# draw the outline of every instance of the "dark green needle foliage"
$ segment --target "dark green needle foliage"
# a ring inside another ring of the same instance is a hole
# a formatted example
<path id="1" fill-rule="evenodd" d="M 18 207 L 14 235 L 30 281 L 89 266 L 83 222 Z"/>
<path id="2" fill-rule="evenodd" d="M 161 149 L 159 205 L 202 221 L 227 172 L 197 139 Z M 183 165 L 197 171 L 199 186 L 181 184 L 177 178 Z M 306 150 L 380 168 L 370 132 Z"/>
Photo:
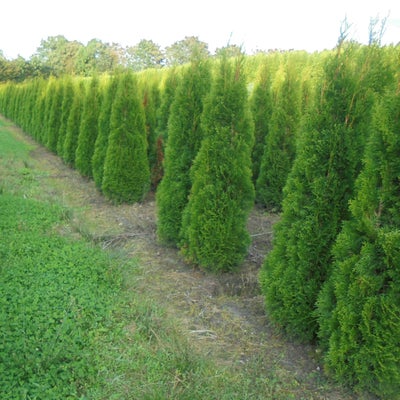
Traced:
<path id="1" fill-rule="evenodd" d="M 190 169 L 200 147 L 201 141 L 203 136 L 200 121 L 203 108 L 203 102 L 205 95 L 209 92 L 211 81 L 210 70 L 208 62 L 199 60 L 193 62 L 183 73 L 172 104 L 168 126 L 168 140 L 165 152 L 164 167 L 164 176 L 158 187 L 156 196 L 158 221 L 157 232 L 160 241 L 171 245 L 178 246 L 180 238 L 180 232 L 182 224 L 182 214 L 188 200 L 188 196 L 191 188 Z"/>
<path id="2" fill-rule="evenodd" d="M 109 141 L 105 161 L 102 188 L 104 194 L 116 203 L 126 202 L 130 203 L 143 200 L 150 187 L 150 174 L 147 150 L 147 145 L 144 110 L 136 79 L 132 73 L 128 72 L 121 75 L 111 113 Z"/>
<path id="3" fill-rule="evenodd" d="M 99 78 L 95 75 L 91 80 L 86 93 L 79 132 L 78 141 L 76 152 L 75 167 L 83 176 L 89 177 L 93 177 L 92 166 L 92 159 L 94 151 L 95 143 L 98 133 L 98 121 L 101 103 L 101 95 Z"/>
<path id="4" fill-rule="evenodd" d="M 182 251 L 188 260 L 214 272 L 231 270 L 240 265 L 247 253 L 250 237 L 246 227 L 249 212 L 254 202 L 254 189 L 252 181 L 251 155 L 254 139 L 254 126 L 251 116 L 245 79 L 243 72 L 243 58 L 233 59 L 222 58 L 212 90 L 205 104 L 202 119 L 202 127 L 204 131 L 204 138 L 191 171 L 192 186 L 188 204 L 184 212 L 182 228 Z"/>
<path id="5" fill-rule="evenodd" d="M 400 97 L 397 86 L 393 91 L 389 92 L 375 109 L 372 132 L 366 153 L 364 169 L 357 182 L 357 195 L 351 203 L 351 220 L 345 223 L 334 247 L 335 264 L 333 273 L 319 296 L 318 311 L 320 326 L 319 333 L 322 345 L 326 351 L 325 362 L 327 370 L 343 382 L 374 393 L 386 399 L 397 399 L 400 392 L 400 198 Z"/>

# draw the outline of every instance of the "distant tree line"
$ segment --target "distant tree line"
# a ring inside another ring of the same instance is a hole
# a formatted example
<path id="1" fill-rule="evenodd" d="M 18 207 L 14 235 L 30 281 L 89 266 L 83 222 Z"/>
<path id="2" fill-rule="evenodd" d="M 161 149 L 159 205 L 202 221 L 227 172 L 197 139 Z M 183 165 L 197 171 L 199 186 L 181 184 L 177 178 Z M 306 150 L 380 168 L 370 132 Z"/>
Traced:
<path id="1" fill-rule="evenodd" d="M 189 63 L 194 54 L 206 57 L 211 57 L 207 44 L 194 36 L 186 37 L 163 49 L 151 40 L 143 39 L 134 46 L 123 47 L 116 43 L 106 43 L 98 39 L 92 39 L 85 45 L 77 41 L 70 41 L 61 35 L 49 37 L 41 42 L 35 53 L 27 60 L 20 56 L 12 60 L 6 59 L 0 49 L 0 82 L 9 81 L 20 82 L 28 78 L 69 75 L 90 76 L 95 73 L 113 72 L 120 68 L 127 68 L 136 72 L 150 68 L 161 68 Z M 230 55 L 235 56 L 241 53 L 240 47 L 236 45 L 228 45 L 223 48 L 217 49 L 215 53 L 217 56 L 222 51 L 228 49 Z"/>

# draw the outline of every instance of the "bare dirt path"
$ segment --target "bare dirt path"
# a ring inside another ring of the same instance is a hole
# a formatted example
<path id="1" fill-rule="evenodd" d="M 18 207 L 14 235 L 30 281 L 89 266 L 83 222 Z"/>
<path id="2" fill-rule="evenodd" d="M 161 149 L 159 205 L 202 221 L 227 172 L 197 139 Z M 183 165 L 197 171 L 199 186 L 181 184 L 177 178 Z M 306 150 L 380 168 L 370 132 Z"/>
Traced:
<path id="1" fill-rule="evenodd" d="M 196 348 L 220 364 L 235 368 L 245 368 L 250 363 L 257 363 L 266 374 L 273 372 L 285 385 L 293 388 L 290 398 L 303 399 L 357 399 L 358 397 L 328 382 L 321 372 L 317 353 L 315 347 L 296 344 L 284 338 L 270 323 L 265 313 L 263 299 L 259 291 L 257 274 L 265 255 L 271 247 L 272 227 L 278 216 L 268 215 L 256 208 L 252 213 L 248 224 L 253 241 L 246 262 L 238 272 L 219 275 L 205 273 L 184 263 L 177 250 L 159 246 L 156 237 L 156 220 L 154 195 L 141 204 L 114 206 L 104 199 L 96 189 L 93 182 L 81 177 L 77 172 L 64 165 L 60 159 L 42 147 L 35 145 L 30 160 L 25 161 L 40 173 L 41 195 L 50 199 L 56 198 L 67 206 L 75 210 L 70 230 L 87 236 L 97 241 L 104 247 L 119 247 L 139 260 L 141 271 L 140 290 L 149 293 L 176 321 L 182 331 Z M 32 140 L 16 128 L 11 128 L 14 135 L 21 141 L 33 144 Z"/>

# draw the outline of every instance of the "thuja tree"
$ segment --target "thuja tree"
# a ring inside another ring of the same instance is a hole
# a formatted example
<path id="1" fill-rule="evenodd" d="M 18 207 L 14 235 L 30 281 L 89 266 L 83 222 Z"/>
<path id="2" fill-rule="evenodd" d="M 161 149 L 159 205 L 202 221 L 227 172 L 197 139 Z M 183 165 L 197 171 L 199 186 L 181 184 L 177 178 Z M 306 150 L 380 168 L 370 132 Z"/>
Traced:
<path id="1" fill-rule="evenodd" d="M 200 120 L 203 109 L 203 101 L 210 88 L 211 81 L 209 63 L 204 60 L 193 61 L 183 73 L 171 108 L 168 126 L 168 139 L 165 152 L 164 167 L 164 176 L 158 187 L 156 195 L 158 223 L 157 228 L 158 237 L 162 242 L 177 246 L 179 242 L 183 211 L 186 205 L 191 186 L 191 181 L 189 172 L 195 157 L 200 147 L 202 136 Z"/>
<path id="2" fill-rule="evenodd" d="M 103 180 L 104 166 L 110 132 L 110 121 L 112 108 L 118 85 L 119 79 L 118 75 L 114 75 L 110 80 L 104 89 L 104 96 L 99 115 L 98 135 L 96 139 L 94 152 L 92 162 L 93 176 L 96 186 L 101 189 Z"/>
<path id="3" fill-rule="evenodd" d="M 301 114 L 301 64 L 297 58 L 293 54 L 289 53 L 282 61 L 280 66 L 274 78 L 272 86 L 272 98 L 273 108 L 268 123 L 268 133 L 265 138 L 264 149 L 261 159 L 260 171 L 256 183 L 256 201 L 269 209 L 280 210 L 283 196 L 282 192 L 295 157 L 296 137 L 299 126 Z"/>
<path id="4" fill-rule="evenodd" d="M 81 119 L 83 110 L 83 106 L 85 94 L 85 80 L 79 80 L 74 86 L 73 102 L 72 104 L 70 113 L 68 117 L 66 130 L 66 134 L 63 146 L 62 157 L 63 159 L 68 165 L 73 166 L 75 165 L 75 158 L 78 141 L 79 132 L 81 123 Z"/>
<path id="5" fill-rule="evenodd" d="M 57 79 L 52 86 L 52 91 L 50 94 L 53 98 L 51 102 L 51 105 L 47 130 L 46 147 L 53 152 L 57 152 L 57 145 L 60 127 L 61 125 L 62 110 L 63 96 L 63 86 L 61 80 Z"/>
<path id="6" fill-rule="evenodd" d="M 62 96 L 61 115 L 60 126 L 57 141 L 56 151 L 59 156 L 62 156 L 67 130 L 67 125 L 73 102 L 74 96 L 74 88 L 72 79 L 69 75 L 62 80 Z"/>
<path id="7" fill-rule="evenodd" d="M 110 135 L 105 159 L 102 189 L 105 195 L 116 203 L 125 202 L 137 202 L 142 200 L 148 192 L 150 185 L 150 173 L 147 152 L 147 146 L 144 110 L 136 79 L 132 73 L 128 72 L 123 74 L 120 78 L 111 114 L 110 125 Z"/>
<path id="8" fill-rule="evenodd" d="M 400 392 L 400 216 L 400 160 L 400 95 L 397 87 L 378 104 L 374 117 L 371 137 L 366 152 L 364 169 L 357 182 L 357 195 L 351 203 L 351 219 L 344 226 L 336 241 L 334 252 L 335 260 L 333 273 L 319 296 L 318 309 L 320 328 L 319 334 L 323 348 L 326 352 L 324 359 L 327 370 L 343 382 L 374 393 L 385 398 L 397 399 Z"/>
<path id="9" fill-rule="evenodd" d="M 170 114 L 170 109 L 173 102 L 178 85 L 181 74 L 180 73 L 180 68 L 176 67 L 172 67 L 164 72 L 165 76 L 160 89 L 160 105 L 157 111 L 157 136 L 162 138 L 165 144 L 167 140 L 168 122 Z"/>
<path id="10" fill-rule="evenodd" d="M 161 166 L 158 165 L 157 148 L 157 111 L 160 106 L 160 93 L 159 89 L 160 79 L 160 75 L 159 70 L 145 70 L 140 73 L 140 77 L 139 86 L 142 92 L 142 96 L 146 122 L 146 130 L 148 146 L 148 155 L 151 174 L 151 182 L 152 188 L 156 188 L 160 179 L 158 171 Z"/>
<path id="11" fill-rule="evenodd" d="M 43 129 L 44 129 L 45 115 L 46 92 L 47 82 L 44 80 L 40 80 L 39 88 L 38 89 L 32 115 L 32 129 L 31 134 L 35 140 L 40 141 Z"/>
<path id="12" fill-rule="evenodd" d="M 209 96 L 205 103 L 202 119 L 202 128 L 204 132 L 204 138 L 191 170 L 192 186 L 188 203 L 185 209 L 182 224 L 182 252 L 187 259 L 209 270 L 220 271 L 232 270 L 242 262 L 246 254 L 250 240 L 246 227 L 248 215 L 254 201 L 254 187 L 252 182 L 251 153 L 254 140 L 254 127 L 249 106 L 247 89 L 243 70 L 244 62 L 243 58 L 229 60 L 223 57 Z"/>
<path id="13" fill-rule="evenodd" d="M 95 143 L 98 133 L 98 120 L 101 102 L 101 97 L 100 82 L 98 77 L 94 76 L 91 80 L 88 86 L 84 100 L 84 104 L 79 132 L 77 150 L 76 148 L 75 167 L 83 176 L 92 177 L 92 159 L 94 151 Z"/>
<path id="14" fill-rule="evenodd" d="M 260 276 L 262 290 L 265 295 L 268 313 L 275 322 L 289 333 L 303 340 L 310 340 L 315 338 L 317 327 L 315 312 L 317 296 L 330 271 L 331 265 L 331 249 L 340 228 L 342 221 L 348 217 L 348 202 L 353 192 L 355 179 L 358 174 L 361 164 L 360 160 L 365 140 L 365 132 L 358 131 L 356 121 L 361 117 L 358 113 L 361 109 L 368 116 L 367 110 L 361 106 L 365 99 L 365 92 L 356 62 L 356 45 L 340 43 L 335 53 L 326 60 L 324 76 L 318 90 L 319 100 L 306 117 L 295 160 L 284 190 L 284 194 L 282 218 L 275 228 L 273 248 L 266 258 Z"/>
<path id="15" fill-rule="evenodd" d="M 56 86 L 56 78 L 50 77 L 47 82 L 45 91 L 44 96 L 44 107 L 42 111 L 43 112 L 42 119 L 42 124 L 41 129 L 37 138 L 40 143 L 46 146 L 47 145 L 50 133 L 49 130 L 49 124 L 52 107 L 55 98 Z"/>
<path id="16" fill-rule="evenodd" d="M 270 58 L 266 58 L 261 67 L 257 81 L 250 101 L 254 124 L 254 144 L 252 154 L 252 160 L 253 182 L 255 183 L 258 177 L 260 168 L 262 155 L 264 151 L 265 141 L 268 134 L 270 118 L 272 113 L 273 106 L 271 88 L 272 77 L 273 73 Z"/>

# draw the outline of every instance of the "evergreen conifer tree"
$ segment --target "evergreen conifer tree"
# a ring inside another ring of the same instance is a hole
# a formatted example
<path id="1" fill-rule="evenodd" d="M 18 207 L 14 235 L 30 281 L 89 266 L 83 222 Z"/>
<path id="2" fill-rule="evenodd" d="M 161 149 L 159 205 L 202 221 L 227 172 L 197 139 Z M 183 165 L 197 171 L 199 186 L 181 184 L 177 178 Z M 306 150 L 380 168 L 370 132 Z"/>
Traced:
<path id="1" fill-rule="evenodd" d="M 336 377 L 347 384 L 354 385 L 359 389 L 366 390 L 388 399 L 397 399 L 400 392 L 400 203 L 400 134 L 400 96 L 397 86 L 380 101 L 374 114 L 371 137 L 367 147 L 364 169 L 357 181 L 357 195 L 351 203 L 351 219 L 345 223 L 335 243 L 334 252 L 335 261 L 332 275 L 319 296 L 318 309 L 320 327 L 319 334 L 322 346 L 326 350 L 325 359 L 326 368 Z"/>
<path id="2" fill-rule="evenodd" d="M 179 83 L 180 75 L 177 67 L 172 67 L 165 72 L 166 75 L 160 89 L 160 105 L 157 111 L 157 136 L 162 138 L 163 142 L 166 143 L 167 141 L 168 129 L 168 122 L 170 115 L 170 109 L 174 99 L 177 87 Z"/>
<path id="3" fill-rule="evenodd" d="M 348 202 L 352 195 L 355 181 L 361 166 L 361 159 L 366 133 L 357 129 L 360 109 L 365 113 L 364 118 L 368 118 L 368 108 L 364 106 L 366 90 L 358 70 L 356 54 L 357 46 L 340 42 L 336 53 L 328 58 L 325 65 L 325 75 L 321 82 L 319 90 L 319 101 L 308 115 L 304 125 L 304 131 L 299 141 L 298 152 L 284 190 L 283 211 L 281 220 L 275 227 L 275 234 L 272 251 L 268 254 L 263 265 L 260 277 L 262 289 L 266 299 L 266 307 L 271 318 L 285 330 L 303 340 L 314 340 L 317 330 L 317 321 L 315 317 L 316 300 L 323 284 L 329 275 L 332 261 L 331 249 L 342 223 L 348 216 Z"/>
<path id="4" fill-rule="evenodd" d="M 176 246 L 179 244 L 183 210 L 186 206 L 188 197 L 191 187 L 191 182 L 189 172 L 194 159 L 200 147 L 202 136 L 200 120 L 203 109 L 203 101 L 210 88 L 211 80 L 209 64 L 205 60 L 193 61 L 183 73 L 172 104 L 168 126 L 168 140 L 165 152 L 164 167 L 164 176 L 158 187 L 156 196 L 158 220 L 157 231 L 160 241 Z"/>
<path id="5" fill-rule="evenodd" d="M 246 226 L 249 212 L 254 202 L 254 187 L 252 182 L 251 153 L 254 141 L 254 125 L 251 115 L 245 78 L 243 72 L 243 58 L 229 60 L 223 57 L 209 97 L 206 101 L 202 117 L 203 140 L 191 170 L 192 186 L 188 203 L 185 209 L 182 224 L 182 251 L 187 259 L 207 269 L 218 271 L 232 270 L 242 262 L 246 254 L 250 239 Z"/>
<path id="6" fill-rule="evenodd" d="M 148 147 L 148 155 L 151 174 L 151 183 L 153 188 L 157 187 L 159 178 L 157 173 L 159 166 L 157 163 L 157 111 L 160 105 L 159 78 L 159 71 L 151 70 L 142 71 L 142 80 L 140 85 L 144 94 L 142 94 L 146 121 L 146 128 Z"/>
<path id="7" fill-rule="evenodd" d="M 85 84 L 84 80 L 80 80 L 77 84 L 74 85 L 74 92 L 73 101 L 70 113 L 68 119 L 67 124 L 65 141 L 64 141 L 62 157 L 65 162 L 69 165 L 73 167 L 75 164 L 75 158 L 79 135 L 84 102 L 85 92 Z"/>
<path id="8" fill-rule="evenodd" d="M 41 137 L 44 127 L 45 114 L 45 110 L 46 90 L 47 83 L 43 78 L 40 83 L 36 97 L 35 105 L 33 109 L 32 120 L 32 127 L 33 125 L 32 135 L 35 140 L 39 142 L 41 141 Z"/>
<path id="9" fill-rule="evenodd" d="M 39 142 L 45 146 L 48 144 L 50 135 L 49 128 L 50 116 L 52 108 L 52 104 L 55 98 L 55 93 L 56 79 L 51 76 L 47 82 L 46 89 L 44 95 L 44 107 L 42 119 L 42 127 L 38 137 Z"/>
<path id="10" fill-rule="evenodd" d="M 93 177 L 92 166 L 92 161 L 95 143 L 98 133 L 98 119 L 100 110 L 101 100 L 100 82 L 98 76 L 92 77 L 86 93 L 79 132 L 77 150 L 76 148 L 75 167 L 83 176 L 89 177 Z"/>
<path id="11" fill-rule="evenodd" d="M 49 122 L 48 122 L 46 147 L 51 151 L 55 153 L 57 150 L 57 145 L 60 127 L 61 125 L 62 110 L 63 94 L 63 87 L 61 81 L 58 79 L 54 81 L 52 89 L 52 93 L 49 95 L 53 96 L 51 103 L 51 107 L 49 115 Z"/>
<path id="12" fill-rule="evenodd" d="M 59 156 L 63 155 L 64 144 L 66 136 L 68 119 L 70 114 L 73 102 L 74 96 L 74 89 L 73 82 L 71 77 L 67 76 L 62 81 L 62 87 L 63 87 L 61 111 L 61 119 L 59 131 L 57 141 L 57 147 L 56 149 Z"/>
<path id="13" fill-rule="evenodd" d="M 268 136 L 270 118 L 273 110 L 273 103 L 271 89 L 271 84 L 273 72 L 269 60 L 266 58 L 259 73 L 258 81 L 255 86 L 254 91 L 250 100 L 251 108 L 255 127 L 254 132 L 255 141 L 252 153 L 252 160 L 253 182 L 256 183 L 260 170 L 261 161 L 264 150 L 266 137 Z"/>
<path id="14" fill-rule="evenodd" d="M 37 93 L 39 85 L 38 84 L 38 79 L 35 79 L 27 84 L 26 91 L 27 91 L 25 99 L 24 119 L 23 128 L 25 132 L 29 133 L 29 135 L 33 136 L 33 126 L 32 122 L 33 118 L 32 118 L 36 101 Z"/>
<path id="15" fill-rule="evenodd" d="M 99 115 L 99 122 L 98 135 L 96 139 L 94 152 L 92 161 L 93 171 L 93 176 L 96 186 L 101 189 L 103 180 L 104 166 L 110 132 L 110 122 L 112 107 L 117 89 L 118 85 L 118 75 L 115 75 L 110 81 L 104 90 L 104 98 Z"/>
<path id="16" fill-rule="evenodd" d="M 105 195 L 116 203 L 125 202 L 137 202 L 143 200 L 149 189 L 150 183 L 150 173 L 147 152 L 147 146 L 144 109 L 140 96 L 136 79 L 130 71 L 121 76 L 112 108 L 110 124 L 110 134 L 105 161 L 102 189 Z"/>
<path id="17" fill-rule="evenodd" d="M 265 145 L 261 160 L 260 170 L 256 184 L 256 201 L 269 209 L 280 210 L 283 196 L 282 192 L 295 157 L 296 137 L 300 122 L 301 112 L 301 66 L 298 59 L 289 53 L 283 61 L 275 76 L 272 87 L 272 97 L 273 109 L 269 121 L 268 134 L 265 138 Z"/>

